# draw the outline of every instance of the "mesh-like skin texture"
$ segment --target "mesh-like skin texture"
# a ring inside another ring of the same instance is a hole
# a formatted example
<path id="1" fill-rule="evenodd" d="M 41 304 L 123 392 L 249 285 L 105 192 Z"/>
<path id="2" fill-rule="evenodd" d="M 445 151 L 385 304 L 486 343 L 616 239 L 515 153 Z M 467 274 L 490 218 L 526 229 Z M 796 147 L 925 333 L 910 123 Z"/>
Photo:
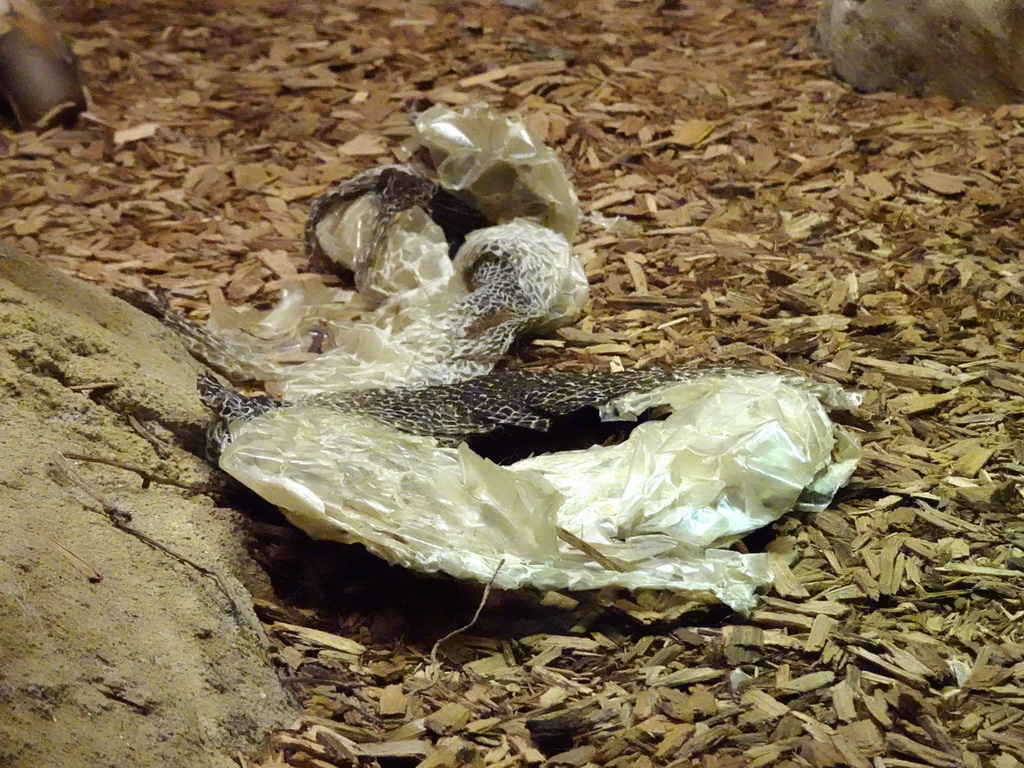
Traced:
<path id="1" fill-rule="evenodd" d="M 544 589 L 659 586 L 714 594 L 740 610 L 753 606 L 752 589 L 770 579 L 767 556 L 710 550 L 795 508 L 821 509 L 850 474 L 856 461 L 856 442 L 830 421 L 821 405 L 849 406 L 857 402 L 838 387 L 761 369 L 717 367 L 645 369 L 591 374 L 492 370 L 518 332 L 553 328 L 574 320 L 587 296 L 586 276 L 559 228 L 574 233 L 578 212 L 574 194 L 548 195 L 566 179 L 558 161 L 515 165 L 502 156 L 487 160 L 475 141 L 449 142 L 445 137 L 431 153 L 443 190 L 410 167 L 379 168 L 340 185 L 315 204 L 305 233 L 308 252 L 354 273 L 357 293 L 320 299 L 319 308 L 332 341 L 317 358 L 288 367 L 174 319 L 209 361 L 211 349 L 227 369 L 274 381 L 281 399 L 237 394 L 208 374 L 198 381 L 202 400 L 216 414 L 209 430 L 208 453 L 225 471 L 284 511 L 291 521 L 316 538 L 360 543 L 399 565 L 517 588 L 527 583 Z M 317 316 L 297 292 L 281 301 L 277 316 L 242 313 L 213 320 L 236 335 L 274 336 L 301 307 L 304 319 Z M 436 204 L 444 191 L 466 195 L 499 223 L 485 226 L 464 209 L 453 219 Z M 483 126 L 441 110 L 439 120 L 466 120 L 466 128 L 487 135 L 492 119 L 484 113 Z M 506 151 L 526 127 L 498 143 Z M 485 168 L 512 169 L 509 173 L 477 173 Z"/>
<path id="2" fill-rule="evenodd" d="M 403 263 L 402 254 L 387 249 L 388 235 L 397 216 L 412 208 L 429 209 L 430 202 L 439 191 L 438 185 L 407 165 L 392 165 L 369 170 L 339 184 L 315 201 L 311 209 L 304 232 L 305 251 L 313 265 L 337 272 L 339 268 L 352 270 L 357 292 L 377 301 L 384 301 L 395 292 L 395 277 L 404 270 L 416 266 Z M 372 214 L 366 241 L 351 263 L 345 263 L 334 250 L 332 224 L 336 224 L 336 215 L 355 201 L 363 197 L 368 198 Z"/>
<path id="3" fill-rule="evenodd" d="M 389 165 L 368 170 L 340 183 L 316 200 L 311 207 L 304 231 L 305 250 L 312 256 L 320 249 L 317 225 L 332 209 L 367 194 L 373 194 L 377 202 L 378 222 L 375 233 L 378 238 L 392 217 L 399 212 L 415 205 L 426 206 L 438 189 L 437 185 L 408 165 Z"/>
<path id="4" fill-rule="evenodd" d="M 656 367 L 615 372 L 584 373 L 539 371 L 499 371 L 448 384 L 367 389 L 315 395 L 295 401 L 279 401 L 265 396 L 245 397 L 222 386 L 211 375 L 200 378 L 199 388 L 203 401 L 217 416 L 209 434 L 211 455 L 218 455 L 230 440 L 230 424 L 254 418 L 276 408 L 326 406 L 346 412 L 365 415 L 404 432 L 434 437 L 440 445 L 455 446 L 472 436 L 487 434 L 503 427 L 517 427 L 543 432 L 551 428 L 553 420 L 588 407 L 598 408 L 627 395 L 652 391 L 666 383 L 716 376 L 751 378 L 770 376 L 811 393 L 827 404 L 845 409 L 858 401 L 834 385 L 818 383 L 797 375 L 752 368 L 728 367 Z"/>
<path id="5" fill-rule="evenodd" d="M 229 425 L 237 421 L 246 421 L 285 405 L 281 402 L 265 395 L 246 396 L 220 384 L 212 374 L 204 373 L 197 379 L 197 386 L 202 402 L 216 415 L 207 428 L 207 455 L 214 463 L 230 440 Z"/>
<path id="6" fill-rule="evenodd" d="M 510 426 L 542 431 L 549 430 L 554 419 L 588 407 L 597 407 L 631 392 L 648 390 L 684 375 L 680 369 L 652 368 L 648 369 L 588 374 L 560 372 L 510 371 L 494 372 L 454 384 L 428 387 L 409 387 L 315 396 L 299 404 L 328 405 L 365 414 L 407 432 L 437 437 L 442 444 L 457 444 L 470 435 L 485 434 L 503 426 Z"/>
<path id="7" fill-rule="evenodd" d="M 553 419 L 587 407 L 597 407 L 631 392 L 650 390 L 666 382 L 690 377 L 698 372 L 684 369 L 652 368 L 641 370 L 584 374 L 557 372 L 510 371 L 494 372 L 454 383 L 412 387 L 378 388 L 316 395 L 294 402 L 278 401 L 265 396 L 247 397 L 223 387 L 211 376 L 200 377 L 199 389 L 203 402 L 218 416 L 209 434 L 211 455 L 218 455 L 230 440 L 229 425 L 246 421 L 278 407 L 327 406 L 346 412 L 363 414 L 405 432 L 435 437 L 441 445 L 457 445 L 471 435 L 486 434 L 505 425 L 543 431 L 549 429 Z"/>
<path id="8" fill-rule="evenodd" d="M 822 405 L 849 406 L 857 402 L 838 387 L 768 370 L 720 367 L 647 369 L 589 374 L 545 371 L 492 371 L 518 332 L 548 330 L 574 320 L 587 296 L 586 276 L 557 226 L 538 216 L 501 220 L 517 200 L 528 209 L 575 212 L 575 202 L 537 195 L 551 184 L 527 184 L 516 194 L 504 177 L 486 186 L 494 225 L 480 227 L 471 214 L 443 226 L 436 203 L 442 191 L 407 166 L 370 171 L 336 188 L 314 205 L 306 232 L 307 249 L 354 273 L 358 295 L 320 301 L 326 327 L 335 334 L 323 355 L 291 367 L 219 346 L 224 366 L 260 372 L 251 378 L 274 379 L 280 399 L 239 395 L 208 375 L 199 380 L 200 397 L 216 415 L 209 429 L 208 453 L 225 471 L 284 511 L 286 517 L 314 537 L 360 543 L 399 565 L 492 582 L 502 570 L 502 589 L 530 584 L 544 589 L 659 586 L 714 594 L 740 610 L 753 606 L 752 589 L 770 579 L 767 556 L 710 550 L 795 508 L 821 509 L 854 469 L 857 443 L 829 420 Z M 451 181 L 485 165 L 472 141 L 430 156 L 453 171 L 446 186 L 481 203 L 474 186 Z M 256 328 L 251 312 L 215 321 L 239 335 Z M 190 338 L 207 352 L 221 343 L 214 335 L 192 333 Z M 271 316 L 257 317 L 261 330 L 285 327 Z M 360 315 L 327 314 L 338 308 L 360 307 Z M 574 232 L 574 215 L 561 222 Z M 570 547 L 561 533 L 576 537 Z"/>
<path id="9" fill-rule="evenodd" d="M 221 334 L 167 312 L 165 308 L 137 297 L 132 300 L 158 315 L 181 334 L 195 356 L 232 381 L 277 381 L 288 398 L 303 397 L 319 392 L 365 388 L 454 382 L 487 373 L 519 333 L 546 330 L 570 322 L 577 316 L 588 291 L 585 275 L 564 236 L 524 218 L 469 232 L 452 262 L 455 275 L 443 294 L 397 312 L 386 306 L 339 331 L 338 347 L 302 364 L 282 364 L 266 353 L 270 346 L 243 333 Z M 371 194 L 377 211 L 369 246 L 362 250 L 367 262 L 353 265 L 358 280 L 372 295 L 398 267 L 382 243 L 394 217 L 426 202 L 437 188 L 404 165 L 368 171 L 332 190 L 313 206 L 306 230 L 306 248 L 313 256 L 321 251 L 317 224 L 340 203 Z"/>
<path id="10" fill-rule="evenodd" d="M 281 378 L 286 397 L 302 397 L 321 392 L 338 392 L 362 388 L 455 382 L 489 372 L 517 334 L 559 326 L 575 318 L 586 295 L 586 278 L 568 243 L 557 233 L 527 220 L 519 219 L 470 233 L 454 261 L 455 274 L 461 277 L 444 301 L 408 314 L 408 324 L 401 328 L 394 327 L 372 339 L 374 347 L 369 355 L 354 354 L 350 348 L 339 348 L 289 370 Z"/>

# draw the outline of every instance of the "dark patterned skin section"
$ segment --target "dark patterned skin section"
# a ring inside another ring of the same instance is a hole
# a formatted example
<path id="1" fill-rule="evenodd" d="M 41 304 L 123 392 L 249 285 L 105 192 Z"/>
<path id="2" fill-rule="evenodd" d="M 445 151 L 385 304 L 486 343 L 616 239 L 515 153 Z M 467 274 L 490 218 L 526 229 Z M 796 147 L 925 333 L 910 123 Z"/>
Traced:
<path id="1" fill-rule="evenodd" d="M 228 424 L 238 421 L 246 421 L 274 409 L 301 406 L 321 406 L 368 416 L 397 429 L 410 433 L 435 437 L 441 444 L 456 445 L 471 435 L 486 434 L 503 427 L 517 427 L 539 431 L 549 430 L 554 419 L 588 407 L 598 407 L 632 392 L 648 391 L 666 382 L 688 378 L 698 373 L 687 369 L 653 368 L 649 369 L 587 374 L 560 372 L 506 371 L 492 373 L 452 384 L 416 387 L 377 388 L 313 396 L 294 403 L 280 401 L 264 396 L 248 397 L 220 385 L 210 374 L 199 378 L 199 390 L 203 401 L 217 416 L 209 434 L 211 455 L 217 456 L 229 441 Z"/>

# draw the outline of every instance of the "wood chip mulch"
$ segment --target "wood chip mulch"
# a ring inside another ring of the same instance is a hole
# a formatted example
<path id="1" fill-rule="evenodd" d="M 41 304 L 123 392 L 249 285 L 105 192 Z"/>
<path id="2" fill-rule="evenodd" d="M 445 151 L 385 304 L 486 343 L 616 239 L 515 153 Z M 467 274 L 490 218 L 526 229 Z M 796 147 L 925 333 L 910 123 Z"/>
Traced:
<path id="1" fill-rule="evenodd" d="M 1023 519 L 1024 269 L 1021 264 L 1024 107 L 980 109 L 935 99 L 858 94 L 832 80 L 809 44 L 814 5 L 804 0 L 654 0 L 299 3 L 160 0 L 119 6 L 68 2 L 54 9 L 83 61 L 94 105 L 76 128 L 39 135 L 0 130 L 0 238 L 85 279 L 110 287 L 162 288 L 179 309 L 201 318 L 212 299 L 254 305 L 272 300 L 280 280 L 304 269 L 298 241 L 310 201 L 334 181 L 387 160 L 410 129 L 409 110 L 482 101 L 519 113 L 565 160 L 589 218 L 577 244 L 593 284 L 588 316 L 551 338 L 521 344 L 516 353 L 528 365 L 586 369 L 706 360 L 795 368 L 866 393 L 865 406 L 846 420 L 862 432 L 866 454 L 854 480 L 828 512 L 788 517 L 746 544 L 770 552 L 777 579 L 749 618 L 661 593 L 490 597 L 478 624 L 434 648 L 435 641 L 471 619 L 481 590 L 386 569 L 342 547 L 329 552 L 375 572 L 370 581 L 320 582 L 318 598 L 296 586 L 260 603 L 279 668 L 307 704 L 306 716 L 241 765 L 261 768 L 353 766 L 852 766 L 860 768 L 1020 766 L 1024 761 L 1024 523 Z M 265 559 L 288 561 L 304 543 L 277 522 L 264 522 Z"/>

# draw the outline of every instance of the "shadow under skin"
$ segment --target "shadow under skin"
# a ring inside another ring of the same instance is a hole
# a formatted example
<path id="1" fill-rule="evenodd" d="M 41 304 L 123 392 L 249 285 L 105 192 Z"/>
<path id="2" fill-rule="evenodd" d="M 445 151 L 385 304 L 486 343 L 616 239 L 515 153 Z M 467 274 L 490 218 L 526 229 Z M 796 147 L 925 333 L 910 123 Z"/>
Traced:
<path id="1" fill-rule="evenodd" d="M 279 606 L 288 621 L 307 624 L 384 646 L 400 644 L 428 655 L 438 640 L 469 623 L 479 607 L 486 587 L 476 582 L 461 581 L 442 574 L 424 574 L 390 564 L 358 545 L 315 540 L 288 524 L 278 510 L 252 494 L 244 506 L 253 522 L 252 554 L 269 574 Z M 639 596 L 623 589 L 559 593 L 559 600 L 545 600 L 545 593 L 534 588 L 514 591 L 492 590 L 476 622 L 459 638 L 453 638 L 440 649 L 443 657 L 460 664 L 479 656 L 478 640 L 511 641 L 534 634 L 578 634 L 599 631 L 617 642 L 683 627 L 715 627 L 737 620 L 737 614 L 725 605 L 694 603 L 657 617 L 658 605 L 679 605 L 679 597 L 661 590 L 644 593 L 656 614 L 641 620 L 628 609 Z M 774 535 L 770 528 L 756 533 L 758 543 L 749 550 L 762 550 Z"/>
<path id="2" fill-rule="evenodd" d="M 315 540 L 287 522 L 278 509 L 241 486 L 233 483 L 232 503 L 253 521 L 252 554 L 269 575 L 282 616 L 294 623 L 306 624 L 386 646 L 400 644 L 427 654 L 438 640 L 469 623 L 483 600 L 485 585 L 438 574 L 425 574 L 390 564 L 359 545 Z M 599 630 L 610 638 L 626 640 L 682 627 L 717 627 L 737 620 L 738 615 L 725 605 L 691 600 L 686 596 L 655 589 L 636 593 L 621 589 L 558 593 L 553 600 L 542 590 L 524 589 L 514 591 L 492 590 L 476 621 L 463 637 L 445 643 L 442 652 L 454 662 L 470 661 L 478 652 L 471 640 L 510 641 L 533 634 L 575 634 Z M 625 439 L 638 422 L 601 422 L 596 409 L 586 408 L 558 419 L 547 433 L 508 427 L 497 433 L 472 437 L 471 447 L 485 457 L 505 465 L 530 455 L 614 444 Z M 775 524 L 750 533 L 734 546 L 746 552 L 763 552 L 777 535 Z"/>
<path id="3" fill-rule="evenodd" d="M 253 521 L 252 553 L 268 574 L 283 611 L 313 618 L 313 622 L 322 628 L 347 634 L 364 628 L 374 643 L 402 642 L 414 647 L 421 646 L 428 651 L 438 639 L 469 622 L 479 606 L 485 589 L 482 584 L 461 581 L 442 574 L 424 574 L 390 564 L 359 545 L 315 540 L 290 525 L 275 508 L 252 495 L 243 506 Z M 493 590 L 472 633 L 502 638 L 516 637 L 535 632 L 567 632 L 577 621 L 563 609 L 541 605 L 541 593 L 534 591 L 512 592 Z"/>

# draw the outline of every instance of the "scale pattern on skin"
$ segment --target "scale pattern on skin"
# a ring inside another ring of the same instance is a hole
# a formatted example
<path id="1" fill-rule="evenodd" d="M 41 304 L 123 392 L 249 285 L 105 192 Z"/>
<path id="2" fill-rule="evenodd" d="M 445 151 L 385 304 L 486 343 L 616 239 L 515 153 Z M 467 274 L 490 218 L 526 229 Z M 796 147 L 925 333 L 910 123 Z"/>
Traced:
<path id="1" fill-rule="evenodd" d="M 363 351 L 340 346 L 299 365 L 280 363 L 267 354 L 267 346 L 241 333 L 221 334 L 172 314 L 150 301 L 148 307 L 183 336 L 192 353 L 231 381 L 279 381 L 290 397 L 366 388 L 454 382 L 489 372 L 519 333 L 565 323 L 575 316 L 585 296 L 586 280 L 564 236 L 524 218 L 469 232 L 454 259 L 457 271 L 447 293 L 405 313 L 401 322 L 384 329 L 370 322 L 353 322 L 349 330 L 373 334 L 382 351 L 377 360 Z M 339 204 L 369 194 L 378 210 L 363 262 L 355 265 L 357 283 L 379 284 L 393 266 L 383 245 L 390 222 L 405 211 L 428 204 L 433 185 L 405 165 L 366 172 L 334 189 L 314 205 L 306 231 L 306 249 L 309 254 L 319 253 L 317 223 Z"/>
<path id="2" fill-rule="evenodd" d="M 315 395 L 294 402 L 277 400 L 265 396 L 245 397 L 219 384 L 213 376 L 204 375 L 198 385 L 204 402 L 216 416 L 209 434 L 209 455 L 218 456 L 230 441 L 230 424 L 244 422 L 275 409 L 309 406 L 327 406 L 339 411 L 363 414 L 404 432 L 435 437 L 440 445 L 456 446 L 472 435 L 483 435 L 504 427 L 517 427 L 540 431 L 549 430 L 554 419 L 587 408 L 598 408 L 628 394 L 653 390 L 665 384 L 713 376 L 748 377 L 769 376 L 808 392 L 837 407 L 850 407 L 851 400 L 839 387 L 818 383 L 797 375 L 740 367 L 711 366 L 694 368 L 663 367 L 585 374 L 569 372 L 512 370 L 492 372 L 453 383 L 406 387 L 376 388 Z"/>

